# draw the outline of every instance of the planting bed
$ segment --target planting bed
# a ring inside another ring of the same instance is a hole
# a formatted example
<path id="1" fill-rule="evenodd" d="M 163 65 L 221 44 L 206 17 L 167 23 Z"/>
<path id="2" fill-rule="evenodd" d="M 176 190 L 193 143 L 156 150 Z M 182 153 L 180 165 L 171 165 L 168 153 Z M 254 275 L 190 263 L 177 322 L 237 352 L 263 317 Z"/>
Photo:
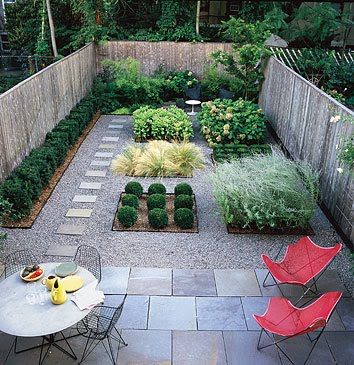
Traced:
<path id="1" fill-rule="evenodd" d="M 214 146 L 213 150 L 212 159 L 214 163 L 222 162 L 225 161 L 229 161 L 235 158 L 241 158 L 250 156 L 256 154 L 264 154 L 271 153 L 271 147 L 267 144 L 263 144 L 249 145 L 251 146 L 240 144 L 228 144 L 226 145 L 218 145 Z"/>
<path id="2" fill-rule="evenodd" d="M 254 227 L 246 228 L 238 227 L 230 224 L 226 226 L 229 234 L 252 234 L 275 235 L 310 235 L 314 235 L 315 233 L 313 229 L 310 226 L 306 228 L 297 227 L 293 228 L 281 227 L 274 228 L 270 227 L 265 227 L 261 230 L 254 225 Z"/>
<path id="3" fill-rule="evenodd" d="M 175 195 L 167 192 L 166 197 L 166 210 L 168 217 L 168 224 L 166 228 L 160 229 L 156 229 L 150 226 L 148 219 L 148 211 L 147 204 L 148 194 L 144 194 L 139 198 L 138 218 L 136 222 L 132 227 L 128 228 L 124 227 L 118 220 L 115 213 L 113 224 L 112 231 L 127 231 L 158 232 L 190 233 L 198 233 L 198 224 L 196 202 L 194 193 L 192 196 L 194 204 L 193 208 L 194 220 L 194 224 L 193 228 L 187 229 L 183 229 L 177 226 L 174 222 L 174 203 Z M 122 207 L 122 197 L 127 193 L 121 193 L 117 208 L 117 210 Z"/>

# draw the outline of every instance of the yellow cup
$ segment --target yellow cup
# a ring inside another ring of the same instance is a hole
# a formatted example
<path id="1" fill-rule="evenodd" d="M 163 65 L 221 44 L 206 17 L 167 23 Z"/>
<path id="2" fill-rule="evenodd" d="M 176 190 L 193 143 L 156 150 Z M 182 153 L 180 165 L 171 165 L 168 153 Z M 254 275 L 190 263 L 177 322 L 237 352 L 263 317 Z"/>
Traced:
<path id="1" fill-rule="evenodd" d="M 52 275 L 48 276 L 48 277 L 43 279 L 42 282 L 43 285 L 47 285 L 46 286 L 48 290 L 52 290 L 53 285 L 57 277 Z"/>

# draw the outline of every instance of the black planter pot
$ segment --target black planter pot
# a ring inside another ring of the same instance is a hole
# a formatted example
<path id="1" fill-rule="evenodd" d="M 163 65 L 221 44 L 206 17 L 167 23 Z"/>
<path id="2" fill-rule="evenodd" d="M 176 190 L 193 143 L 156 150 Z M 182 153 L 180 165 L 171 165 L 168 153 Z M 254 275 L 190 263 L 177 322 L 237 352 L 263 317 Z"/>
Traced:
<path id="1" fill-rule="evenodd" d="M 235 95 L 235 93 L 230 91 L 231 90 L 228 90 L 224 88 L 220 88 L 219 93 L 219 98 L 222 99 L 233 99 Z"/>
<path id="2" fill-rule="evenodd" d="M 195 100 L 200 100 L 201 94 L 201 84 L 197 83 L 199 84 L 197 84 L 191 88 L 187 88 L 185 89 L 185 93 L 188 99 Z"/>

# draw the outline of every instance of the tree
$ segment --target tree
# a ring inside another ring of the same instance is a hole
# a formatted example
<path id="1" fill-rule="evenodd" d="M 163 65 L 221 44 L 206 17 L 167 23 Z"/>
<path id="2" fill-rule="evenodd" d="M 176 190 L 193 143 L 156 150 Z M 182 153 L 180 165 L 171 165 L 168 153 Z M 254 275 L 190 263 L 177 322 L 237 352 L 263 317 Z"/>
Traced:
<path id="1" fill-rule="evenodd" d="M 46 0 L 46 5 L 48 18 L 50 30 L 53 53 L 54 57 L 58 57 L 57 44 L 56 46 L 55 31 L 54 24 L 52 16 L 51 8 L 50 4 L 50 0 Z"/>

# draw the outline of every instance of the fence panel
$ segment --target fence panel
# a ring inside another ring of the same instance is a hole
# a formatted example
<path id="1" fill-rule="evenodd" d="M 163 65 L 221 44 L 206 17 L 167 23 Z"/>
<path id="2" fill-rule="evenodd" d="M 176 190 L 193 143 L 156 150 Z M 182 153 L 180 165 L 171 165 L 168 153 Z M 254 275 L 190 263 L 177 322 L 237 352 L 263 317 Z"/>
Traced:
<path id="1" fill-rule="evenodd" d="M 331 116 L 341 115 L 341 120 L 354 117 L 353 112 L 326 94 L 275 58 L 271 57 L 265 71 L 265 79 L 260 96 L 259 103 L 265 112 L 277 134 L 295 160 L 307 160 L 313 167 L 321 172 L 321 184 L 322 200 L 347 237 L 354 243 L 354 178 L 349 172 L 339 173 L 338 148 L 341 142 L 341 138 L 349 137 L 354 131 L 354 125 L 347 122 L 330 123 Z"/>

